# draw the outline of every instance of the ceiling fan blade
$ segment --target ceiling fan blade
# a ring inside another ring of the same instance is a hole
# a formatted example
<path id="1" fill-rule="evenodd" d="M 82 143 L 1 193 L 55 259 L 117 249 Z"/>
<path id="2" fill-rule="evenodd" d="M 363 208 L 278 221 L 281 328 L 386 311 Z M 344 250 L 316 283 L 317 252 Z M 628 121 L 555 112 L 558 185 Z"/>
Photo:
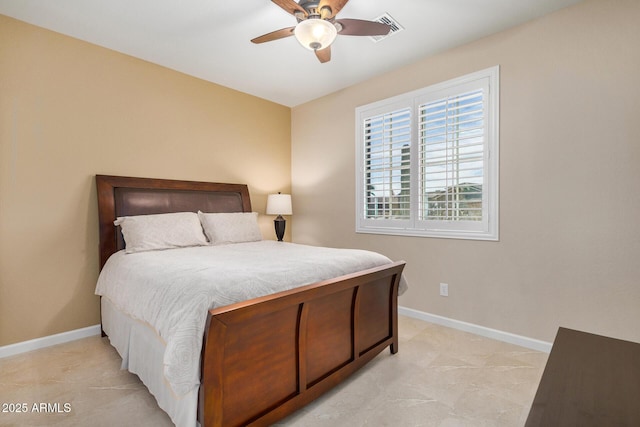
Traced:
<path id="1" fill-rule="evenodd" d="M 329 46 L 325 48 L 320 50 L 316 50 L 315 53 L 318 59 L 321 63 L 325 63 L 330 61 L 331 57 L 331 46 Z"/>
<path id="2" fill-rule="evenodd" d="M 340 35 L 367 36 L 387 35 L 392 28 L 386 24 L 372 21 L 353 19 L 339 19 L 335 21 L 342 25 L 342 30 L 338 31 Z"/>
<path id="3" fill-rule="evenodd" d="M 263 35 L 255 38 L 250 41 L 257 44 L 276 40 L 288 37 L 293 35 L 295 27 L 288 27 L 286 28 L 280 29 Z"/>
<path id="4" fill-rule="evenodd" d="M 298 12 L 302 13 L 306 17 L 308 14 L 306 10 L 293 0 L 270 0 L 276 4 L 289 13 L 295 16 L 295 13 Z"/>
<path id="5" fill-rule="evenodd" d="M 323 19 L 330 19 L 336 16 L 349 0 L 321 0 L 318 5 L 318 10 L 321 11 L 325 7 L 329 7 L 331 11 L 330 16 L 323 16 Z"/>

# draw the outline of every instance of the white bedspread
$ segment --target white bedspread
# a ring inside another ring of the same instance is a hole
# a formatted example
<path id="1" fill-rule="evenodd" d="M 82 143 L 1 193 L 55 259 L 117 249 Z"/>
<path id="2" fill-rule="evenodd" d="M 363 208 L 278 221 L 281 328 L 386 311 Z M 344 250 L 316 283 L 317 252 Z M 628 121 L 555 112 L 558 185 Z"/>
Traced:
<path id="1" fill-rule="evenodd" d="M 209 309 L 281 291 L 389 263 L 390 259 L 377 253 L 360 250 L 326 248 L 271 241 L 261 241 L 226 245 L 185 248 L 127 254 L 121 251 L 110 257 L 99 276 L 95 293 L 106 298 L 119 309 L 153 327 L 166 344 L 164 359 L 164 375 L 175 393 L 180 397 L 199 386 L 199 362 L 206 317 Z M 407 286 L 401 282 L 402 291 Z"/>

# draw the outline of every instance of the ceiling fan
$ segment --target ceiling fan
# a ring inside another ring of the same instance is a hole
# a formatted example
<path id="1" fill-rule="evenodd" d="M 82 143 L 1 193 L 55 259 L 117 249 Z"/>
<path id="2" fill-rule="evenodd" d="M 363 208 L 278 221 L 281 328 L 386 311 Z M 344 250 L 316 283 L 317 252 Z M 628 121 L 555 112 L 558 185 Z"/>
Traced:
<path id="1" fill-rule="evenodd" d="M 336 16 L 349 0 L 300 0 L 298 4 L 293 0 L 270 0 L 295 17 L 298 21 L 298 25 L 277 30 L 252 39 L 252 43 L 262 43 L 280 39 L 294 35 L 305 48 L 313 50 L 321 63 L 329 62 L 331 58 L 331 46 L 337 35 L 368 36 L 377 36 L 389 34 L 391 27 L 382 23 L 371 21 L 355 19 L 336 19 Z"/>

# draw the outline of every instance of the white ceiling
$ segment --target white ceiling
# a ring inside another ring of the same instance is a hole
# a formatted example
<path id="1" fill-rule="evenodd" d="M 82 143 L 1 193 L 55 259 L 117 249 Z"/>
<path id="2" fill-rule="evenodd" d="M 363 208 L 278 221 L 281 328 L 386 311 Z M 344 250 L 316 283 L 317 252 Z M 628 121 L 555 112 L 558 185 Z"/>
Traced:
<path id="1" fill-rule="evenodd" d="M 268 0 L 0 0 L 0 13 L 42 27 L 145 60 L 206 80 L 288 106 L 295 106 L 349 86 L 422 58 L 505 29 L 581 1 L 580 0 L 351 0 L 339 13 L 338 18 L 374 19 L 387 12 L 405 29 L 375 44 L 369 37 L 339 36 L 332 46 L 332 60 L 322 65 L 312 52 L 305 49 L 292 37 L 258 45 L 251 43 L 250 39 L 274 30 L 295 25 L 296 19 Z"/>

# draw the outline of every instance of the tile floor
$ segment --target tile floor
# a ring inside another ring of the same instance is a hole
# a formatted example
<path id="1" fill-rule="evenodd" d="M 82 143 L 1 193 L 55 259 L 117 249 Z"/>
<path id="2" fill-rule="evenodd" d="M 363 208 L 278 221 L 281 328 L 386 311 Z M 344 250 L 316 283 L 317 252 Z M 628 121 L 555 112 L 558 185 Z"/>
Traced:
<path id="1" fill-rule="evenodd" d="M 523 426 L 547 360 L 547 354 L 402 316 L 399 323 L 400 339 L 399 351 L 395 356 L 385 351 L 347 381 L 311 404 L 278 423 L 278 427 L 363 426 L 435 426 L 442 427 Z M 136 376 L 120 370 L 120 358 L 105 338 L 91 337 L 80 340 L 0 360 L 0 426 L 172 426 L 171 422 Z M 16 409 L 7 405 L 27 403 L 27 413 L 1 412 Z M 46 409 L 38 413 L 34 409 Z"/>

